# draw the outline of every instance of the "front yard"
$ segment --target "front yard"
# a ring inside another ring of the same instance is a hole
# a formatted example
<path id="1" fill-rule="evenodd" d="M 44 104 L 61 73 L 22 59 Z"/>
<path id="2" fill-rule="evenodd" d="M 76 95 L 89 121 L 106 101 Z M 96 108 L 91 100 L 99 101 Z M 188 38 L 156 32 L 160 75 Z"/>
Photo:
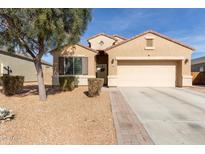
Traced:
<path id="1" fill-rule="evenodd" d="M 103 91 L 100 96 L 92 98 L 87 97 L 85 93 L 84 93 L 87 89 L 87 87 L 80 87 L 71 92 L 60 92 L 62 93 L 51 92 L 48 96 L 48 101 L 44 103 L 38 102 L 38 97 L 35 92 L 28 95 L 18 95 L 10 97 L 7 97 L 0 93 L 0 107 L 5 107 L 11 110 L 16 114 L 15 119 L 4 123 L 0 123 L 0 144 L 116 144 L 116 138 L 111 109 L 110 100 L 108 92 Z"/>

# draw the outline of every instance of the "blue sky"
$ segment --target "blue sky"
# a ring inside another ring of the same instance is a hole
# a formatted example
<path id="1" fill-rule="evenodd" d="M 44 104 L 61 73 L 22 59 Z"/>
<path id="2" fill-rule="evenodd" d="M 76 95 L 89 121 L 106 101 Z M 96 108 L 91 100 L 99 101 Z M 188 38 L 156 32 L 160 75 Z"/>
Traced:
<path id="1" fill-rule="evenodd" d="M 92 20 L 83 36 L 82 35 L 81 42 L 82 44 L 87 45 L 87 38 L 96 34 L 103 32 L 109 34 L 117 34 L 129 38 L 134 36 L 138 34 L 151 29 L 166 35 L 189 45 L 195 48 L 197 50 L 193 53 L 192 58 L 196 58 L 201 56 L 205 56 L 205 9 L 92 9 Z M 49 62 L 52 62 L 52 57 L 49 55 L 43 58 Z"/>

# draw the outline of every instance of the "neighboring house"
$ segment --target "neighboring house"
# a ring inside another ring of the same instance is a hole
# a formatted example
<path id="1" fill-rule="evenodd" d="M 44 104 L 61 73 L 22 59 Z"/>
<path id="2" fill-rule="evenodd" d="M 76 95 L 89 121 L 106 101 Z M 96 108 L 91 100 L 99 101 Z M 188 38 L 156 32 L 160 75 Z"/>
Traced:
<path id="1" fill-rule="evenodd" d="M 193 48 L 153 31 L 147 31 L 132 38 L 126 39 L 120 36 L 116 35 L 98 34 L 88 39 L 89 47 L 78 44 L 70 46 L 66 46 L 60 51 L 55 50 L 51 51 L 53 57 L 53 85 L 59 85 L 59 76 L 70 76 L 74 75 L 79 77 L 79 85 L 87 85 L 87 78 L 105 78 L 105 84 L 109 86 L 150 87 L 175 87 L 190 86 L 192 85 L 191 66 L 191 55 L 194 49 Z"/>
<path id="2" fill-rule="evenodd" d="M 35 67 L 32 58 L 29 57 L 22 54 L 21 55 L 19 54 L 10 53 L 5 51 L 0 50 L 0 76 L 7 73 L 7 71 L 3 68 L 9 66 L 10 70 L 12 71 L 11 75 L 21 75 L 25 77 L 25 81 L 28 82 L 38 81 L 37 80 L 36 72 Z M 48 74 L 50 73 L 50 81 L 51 79 L 52 65 L 44 61 L 43 60 L 42 65 L 44 73 L 44 77 L 48 80 L 49 80 Z"/>
<path id="3" fill-rule="evenodd" d="M 203 57 L 197 58 L 192 60 L 192 64 L 191 68 L 192 72 L 205 72 L 205 56 Z"/>

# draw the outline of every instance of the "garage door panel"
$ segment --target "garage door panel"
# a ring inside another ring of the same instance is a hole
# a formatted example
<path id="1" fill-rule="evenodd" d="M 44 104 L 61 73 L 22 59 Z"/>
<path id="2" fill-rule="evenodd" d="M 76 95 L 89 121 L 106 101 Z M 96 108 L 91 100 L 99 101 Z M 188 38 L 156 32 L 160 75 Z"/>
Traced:
<path id="1" fill-rule="evenodd" d="M 149 64 L 142 64 L 136 65 L 138 64 L 126 65 L 118 65 L 118 86 L 126 86 L 145 87 L 175 87 L 176 71 L 176 65 L 174 64 L 165 65 L 163 64 L 150 64 L 150 61 Z"/>

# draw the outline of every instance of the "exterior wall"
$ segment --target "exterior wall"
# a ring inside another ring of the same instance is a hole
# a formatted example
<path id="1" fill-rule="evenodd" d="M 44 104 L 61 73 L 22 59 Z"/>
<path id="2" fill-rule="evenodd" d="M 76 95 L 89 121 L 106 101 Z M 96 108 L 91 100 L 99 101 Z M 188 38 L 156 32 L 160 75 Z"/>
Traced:
<path id="1" fill-rule="evenodd" d="M 97 50 L 103 50 L 111 46 L 112 46 L 115 41 L 115 40 L 112 39 L 102 35 L 101 35 L 99 36 L 98 36 L 94 38 L 89 40 L 90 45 L 91 43 L 91 48 Z M 101 42 L 99 41 L 103 41 L 105 43 L 102 45 L 98 44 Z"/>
<path id="2" fill-rule="evenodd" d="M 36 69 L 35 68 L 33 61 L 31 61 L 15 57 L 7 55 L 1 54 L 0 55 L 0 76 L 1 76 L 5 73 L 6 73 L 5 69 L 3 69 L 4 66 L 8 66 L 10 67 L 12 71 L 11 75 L 21 75 L 25 77 L 25 81 L 28 82 L 33 82 L 37 81 Z M 46 72 L 52 71 L 52 66 L 43 65 L 43 71 Z M 49 75 L 47 75 L 46 76 L 44 72 L 44 77 L 45 75 L 47 79 L 48 81 L 49 79 Z M 50 79 L 51 81 L 51 77 L 50 75 Z"/>
<path id="3" fill-rule="evenodd" d="M 117 75 L 117 62 L 116 57 L 149 57 L 147 58 L 154 57 L 184 57 L 184 58 L 178 65 L 182 67 L 177 69 L 183 73 L 179 74 L 176 74 L 181 76 L 181 80 L 179 76 L 179 80 L 178 83 L 182 82 L 182 86 L 190 86 L 192 81 L 191 76 L 191 58 L 192 50 L 184 47 L 175 43 L 158 36 L 151 33 L 148 33 L 119 46 L 118 46 L 107 51 L 107 52 L 109 56 L 109 64 L 108 62 L 109 68 L 108 67 L 109 74 L 108 79 L 110 79 L 110 82 L 115 83 L 115 79 Z M 153 37 L 154 39 L 154 48 L 153 50 L 149 50 L 145 49 L 146 45 L 146 37 Z"/>
<path id="4" fill-rule="evenodd" d="M 80 46 L 78 45 L 74 45 L 76 46 L 67 46 L 61 51 L 57 51 L 53 52 L 53 75 L 52 80 L 53 85 L 59 85 L 59 80 L 58 82 L 59 76 L 59 57 L 67 57 L 71 56 L 82 57 L 88 57 L 88 75 L 77 75 L 75 76 L 79 77 L 79 85 L 87 85 L 87 78 L 94 77 L 96 76 L 96 68 L 95 57 L 96 53 Z M 71 53 L 72 48 L 75 48 L 74 53 Z M 64 76 L 66 76 L 65 74 Z"/>

